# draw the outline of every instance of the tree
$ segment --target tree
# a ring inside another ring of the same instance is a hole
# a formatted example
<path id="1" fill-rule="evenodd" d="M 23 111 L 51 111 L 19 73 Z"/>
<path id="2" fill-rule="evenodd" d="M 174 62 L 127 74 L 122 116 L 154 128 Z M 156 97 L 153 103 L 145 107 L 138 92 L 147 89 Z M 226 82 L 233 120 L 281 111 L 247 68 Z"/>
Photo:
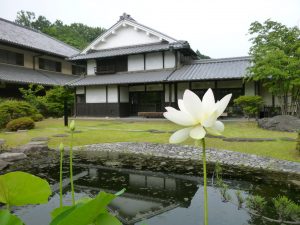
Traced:
<path id="1" fill-rule="evenodd" d="M 269 92 L 278 97 L 280 104 L 282 114 L 286 114 L 290 113 L 295 116 L 296 112 L 300 117 L 300 37 L 300 32 L 299 28 L 295 27 L 290 28 L 280 23 L 268 20 L 262 24 L 256 21 L 250 25 L 249 34 L 252 35 L 251 39 L 252 45 L 250 49 L 250 54 L 252 58 L 252 65 L 249 69 L 248 74 L 249 80 L 260 81 L 266 88 L 267 86 Z"/>
<path id="2" fill-rule="evenodd" d="M 34 12 L 26 11 L 20 10 L 22 11 L 17 12 L 17 16 L 16 17 L 15 22 L 21 25 L 26 26 L 28 27 L 33 28 L 32 23 L 34 22 L 35 18 L 35 14 Z"/>
<path id="3" fill-rule="evenodd" d="M 90 27 L 81 23 L 73 23 L 69 25 L 65 24 L 61 20 L 57 20 L 52 23 L 44 16 L 39 15 L 36 20 L 35 12 L 22 11 L 18 12 L 15 22 L 21 25 L 36 29 L 40 31 L 66 43 L 79 49 L 82 49 L 95 39 L 102 33 L 106 30 L 99 27 Z"/>
<path id="4" fill-rule="evenodd" d="M 210 59 L 210 57 L 205 55 L 201 54 L 199 50 L 196 50 L 196 53 L 199 59 Z"/>
<path id="5" fill-rule="evenodd" d="M 264 103 L 264 102 L 261 96 L 241 96 L 236 99 L 234 99 L 234 104 L 242 108 L 244 115 L 249 118 L 252 117 L 258 117 L 258 114 L 261 107 Z"/>

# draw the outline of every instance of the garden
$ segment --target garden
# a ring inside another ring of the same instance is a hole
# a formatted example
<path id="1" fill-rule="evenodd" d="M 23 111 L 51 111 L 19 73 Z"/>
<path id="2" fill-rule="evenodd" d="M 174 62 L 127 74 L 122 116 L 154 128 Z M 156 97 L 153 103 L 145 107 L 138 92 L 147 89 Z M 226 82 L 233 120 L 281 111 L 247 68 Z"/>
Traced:
<path id="1" fill-rule="evenodd" d="M 6 210 L 0 210 L 1 223 L 7 225 L 18 224 L 136 224 L 194 224 L 202 218 L 196 216 L 190 217 L 189 214 L 200 215 L 197 211 L 204 211 L 204 224 L 240 224 L 246 222 L 253 224 L 299 224 L 299 163 L 300 159 L 299 144 L 299 135 L 295 132 L 272 131 L 259 128 L 254 120 L 243 119 L 229 120 L 222 122 L 217 119 L 224 111 L 232 95 L 227 95 L 218 103 L 214 102 L 212 90 L 208 89 L 201 102 L 193 92 L 186 90 L 183 100 L 179 101 L 180 111 L 167 106 L 164 116 L 170 120 L 128 119 L 81 119 L 72 120 L 69 127 L 63 126 L 63 119 L 44 118 L 37 108 L 25 101 L 7 100 L 0 103 L 0 110 L 6 123 L 5 128 L 0 134 L 2 142 L 2 159 L 9 162 L 2 170 L 5 174 L 0 176 L 0 201 L 6 205 Z M 226 216 L 213 217 L 211 213 L 217 209 L 233 214 L 230 218 Z M 193 112 L 200 112 L 198 121 L 193 119 Z M 203 111 L 189 111 L 195 108 L 201 106 Z M 168 142 L 181 144 L 169 146 Z M 210 107 L 202 107 L 209 103 Z"/>
<path id="2" fill-rule="evenodd" d="M 250 51 L 255 65 L 249 70 L 255 75 L 247 78 L 252 81 L 263 81 L 272 93 L 282 99 L 281 112 L 286 118 L 293 118 L 291 125 L 293 130 L 270 130 L 262 128 L 258 119 L 263 100 L 258 96 L 242 96 L 232 101 L 243 113 L 244 118 L 220 119 L 231 100 L 232 95 L 228 94 L 216 102 L 212 88 L 208 89 L 201 98 L 189 90 L 185 90 L 182 99 L 178 100 L 178 109 L 168 106 L 163 114 L 166 119 L 107 118 L 95 119 L 71 118 L 70 126 L 64 126 L 62 117 L 66 108 L 71 116 L 74 99 L 73 91 L 65 87 L 48 88 L 30 85 L 27 89 L 20 89 L 22 100 L 8 99 L 0 99 L 0 173 L 0 225 L 39 225 L 43 224 L 58 225 L 118 225 L 122 224 L 151 225 L 159 224 L 170 225 L 181 225 L 210 224 L 227 225 L 254 224 L 252 225 L 300 224 L 300 144 L 299 117 L 299 61 L 285 54 L 276 47 L 266 50 L 267 46 L 257 47 L 273 41 L 275 35 L 271 35 L 269 40 L 261 42 L 270 26 L 281 31 L 290 31 L 271 21 L 266 21 L 265 25 L 256 22 L 251 25 L 250 34 L 259 33 L 261 37 L 253 40 L 254 45 Z M 284 67 L 275 69 L 281 59 L 284 63 Z M 284 46 L 290 49 L 300 49 L 293 46 Z M 284 69 L 293 74 L 281 73 Z M 287 104 L 290 97 L 292 104 Z"/>

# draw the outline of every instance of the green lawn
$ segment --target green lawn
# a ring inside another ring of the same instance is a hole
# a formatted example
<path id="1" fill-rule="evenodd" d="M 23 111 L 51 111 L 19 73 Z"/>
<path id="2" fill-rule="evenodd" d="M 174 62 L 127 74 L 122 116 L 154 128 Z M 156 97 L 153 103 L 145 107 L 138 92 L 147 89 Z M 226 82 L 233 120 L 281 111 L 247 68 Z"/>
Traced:
<path id="1" fill-rule="evenodd" d="M 81 145 L 97 143 L 116 142 L 143 142 L 168 143 L 168 139 L 171 134 L 167 133 L 151 133 L 146 130 L 152 129 L 164 131 L 175 131 L 181 127 L 167 121 L 131 121 L 109 120 L 76 120 L 76 129 L 83 132 L 75 134 L 75 145 Z M 272 131 L 265 130 L 258 128 L 255 122 L 225 122 L 225 130 L 223 135 L 227 137 L 241 137 L 274 138 L 278 138 L 277 141 L 269 142 L 226 142 L 217 138 L 207 138 L 207 148 L 211 147 L 221 149 L 225 149 L 264 156 L 300 162 L 300 154 L 295 150 L 296 142 L 286 141 L 279 140 L 279 138 L 285 137 L 296 138 L 297 134 L 293 133 Z M 49 147 L 57 147 L 61 141 L 67 145 L 69 141 L 69 137 L 51 137 L 55 134 L 59 134 L 68 133 L 68 129 L 64 127 L 62 119 L 48 119 L 41 122 L 36 122 L 36 128 L 27 132 L 13 133 L 8 134 L 3 132 L 0 133 L 0 138 L 4 138 L 9 146 L 13 146 L 25 144 L 33 137 L 50 137 Z M 182 144 L 192 145 L 194 143 L 191 139 Z"/>

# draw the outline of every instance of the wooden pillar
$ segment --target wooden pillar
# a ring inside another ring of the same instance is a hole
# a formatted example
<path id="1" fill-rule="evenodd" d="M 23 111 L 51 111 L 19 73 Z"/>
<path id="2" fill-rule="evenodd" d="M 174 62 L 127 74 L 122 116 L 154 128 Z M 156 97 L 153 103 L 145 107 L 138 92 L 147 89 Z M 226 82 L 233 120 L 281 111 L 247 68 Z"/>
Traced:
<path id="1" fill-rule="evenodd" d="M 176 105 L 178 101 L 177 90 L 177 83 L 174 83 L 174 93 L 175 97 L 174 95 L 175 99 L 175 103 Z"/>
<path id="2" fill-rule="evenodd" d="M 64 126 L 68 126 L 68 113 L 67 100 L 68 99 L 64 98 Z"/>
<path id="3" fill-rule="evenodd" d="M 172 92 L 173 94 L 172 89 L 172 85 L 173 84 L 169 83 L 169 104 L 171 107 L 172 103 Z"/>

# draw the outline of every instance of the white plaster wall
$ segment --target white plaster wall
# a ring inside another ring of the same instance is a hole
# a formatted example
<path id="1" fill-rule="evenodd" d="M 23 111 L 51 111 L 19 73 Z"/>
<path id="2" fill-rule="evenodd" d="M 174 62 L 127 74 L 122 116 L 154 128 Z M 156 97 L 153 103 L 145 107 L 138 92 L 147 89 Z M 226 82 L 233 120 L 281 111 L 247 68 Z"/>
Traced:
<path id="1" fill-rule="evenodd" d="M 255 83 L 251 81 L 252 82 L 246 82 L 245 85 L 245 95 L 248 96 L 254 96 L 255 94 Z"/>
<path id="2" fill-rule="evenodd" d="M 168 52 L 170 51 L 164 53 L 164 68 L 174 68 L 176 64 L 175 56 L 174 52 Z"/>
<path id="3" fill-rule="evenodd" d="M 87 61 L 87 75 L 95 75 L 95 71 L 94 69 L 96 66 L 96 61 L 93 59 L 91 59 Z"/>
<path id="4" fill-rule="evenodd" d="M 89 86 L 91 87 L 86 87 L 86 103 L 106 103 L 106 87 L 104 86 Z"/>
<path id="5" fill-rule="evenodd" d="M 129 55 L 128 58 L 128 71 L 137 71 L 144 70 L 144 55 L 140 54 L 138 55 Z"/>
<path id="6" fill-rule="evenodd" d="M 68 62 L 64 61 L 62 63 L 62 73 L 67 74 L 72 74 L 72 64 Z"/>
<path id="7" fill-rule="evenodd" d="M 126 25 L 128 26 L 124 27 L 120 27 L 119 29 L 115 30 L 115 34 L 113 34 L 106 38 L 107 39 L 103 42 L 97 43 L 99 44 L 93 47 L 98 50 L 103 49 L 112 48 L 135 45 L 152 43 L 159 42 L 159 40 L 157 37 L 150 35 L 148 36 L 145 31 L 138 30 L 134 30 L 134 27 Z"/>
<path id="8" fill-rule="evenodd" d="M 110 85 L 112 86 L 108 86 L 108 93 L 107 91 L 108 97 L 108 103 L 117 103 L 118 101 L 118 89 L 117 85 Z"/>
<path id="9" fill-rule="evenodd" d="M 229 80 L 227 81 L 217 81 L 217 88 L 240 88 L 244 85 L 243 84 L 242 80 Z"/>
<path id="10" fill-rule="evenodd" d="M 178 83 L 177 86 L 177 97 L 178 99 L 182 99 L 183 98 L 183 94 L 185 90 L 189 88 L 189 84 L 187 83 Z"/>
<path id="11" fill-rule="evenodd" d="M 85 87 L 76 87 L 76 94 L 84 94 L 85 93 L 84 88 Z"/>
<path id="12" fill-rule="evenodd" d="M 123 103 L 128 103 L 129 101 L 129 90 L 127 86 L 120 86 L 120 102 Z"/>
<path id="13" fill-rule="evenodd" d="M 146 54 L 146 70 L 161 69 L 163 68 L 163 65 L 162 52 L 158 52 L 154 53 L 150 53 Z"/>

